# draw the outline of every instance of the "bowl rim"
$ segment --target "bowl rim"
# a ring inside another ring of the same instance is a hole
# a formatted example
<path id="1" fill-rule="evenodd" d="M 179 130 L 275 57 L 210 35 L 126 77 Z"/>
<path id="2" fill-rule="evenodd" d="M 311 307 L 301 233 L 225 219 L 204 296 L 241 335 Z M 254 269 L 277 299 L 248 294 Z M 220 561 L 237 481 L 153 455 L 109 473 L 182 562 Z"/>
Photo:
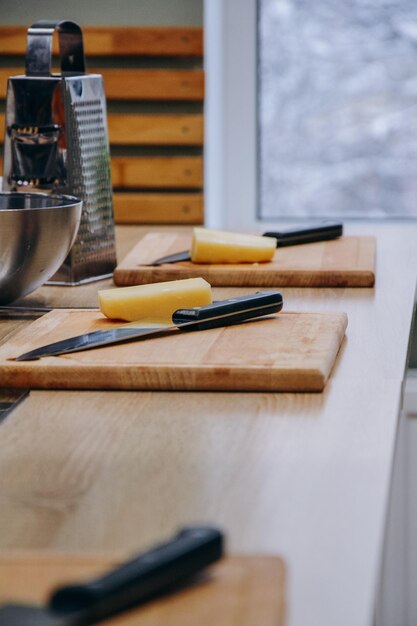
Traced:
<path id="1" fill-rule="evenodd" d="M 30 198 L 31 196 L 48 198 L 57 201 L 49 206 L 27 207 L 11 207 L 9 208 L 0 206 L 0 212 L 10 212 L 26 210 L 49 210 L 65 208 L 82 204 L 82 199 L 72 195 L 66 194 L 54 194 L 32 191 L 0 191 L 0 198 L 6 196 L 10 197 L 13 196 L 25 196 Z"/>

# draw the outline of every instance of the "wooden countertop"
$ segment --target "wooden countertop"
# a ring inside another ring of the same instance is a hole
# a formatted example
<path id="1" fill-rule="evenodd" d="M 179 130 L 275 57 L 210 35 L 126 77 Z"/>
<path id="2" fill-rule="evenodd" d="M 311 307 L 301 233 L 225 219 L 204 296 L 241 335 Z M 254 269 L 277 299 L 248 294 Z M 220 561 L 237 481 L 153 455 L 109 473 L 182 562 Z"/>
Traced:
<path id="1" fill-rule="evenodd" d="M 347 311 L 349 320 L 348 332 L 329 382 L 323 394 L 34 391 L 0 426 L 0 549 L 7 550 L 133 551 L 146 546 L 187 523 L 212 522 L 225 528 L 231 552 L 281 554 L 288 563 L 288 626 L 371 625 L 380 567 L 394 446 L 413 311 L 417 264 L 417 227 L 412 223 L 358 223 L 345 225 L 347 234 L 377 235 L 376 288 L 336 289 L 282 288 L 287 310 L 314 311 Z M 95 306 L 97 286 L 111 285 L 111 280 L 75 288 L 45 287 L 26 299 L 34 304 Z M 120 259 L 146 229 L 137 227 L 117 228 Z M 4 339 L 27 320 L 0 319 L 0 336 Z M 249 289 L 216 289 L 220 297 L 253 291 Z"/>

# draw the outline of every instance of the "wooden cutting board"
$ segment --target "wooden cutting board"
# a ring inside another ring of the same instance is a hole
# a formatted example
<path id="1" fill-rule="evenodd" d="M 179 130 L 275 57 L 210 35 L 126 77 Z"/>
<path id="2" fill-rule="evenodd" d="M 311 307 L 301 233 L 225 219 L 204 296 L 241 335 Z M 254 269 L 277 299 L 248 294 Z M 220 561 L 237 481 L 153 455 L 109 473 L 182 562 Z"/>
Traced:
<path id="1" fill-rule="evenodd" d="M 277 557 L 229 557 L 210 569 L 207 578 L 194 585 L 105 622 L 110 626 L 284 626 L 285 569 L 282 560 Z M 38 604 L 46 604 L 51 590 L 59 585 L 88 579 L 103 573 L 117 564 L 121 560 L 95 556 L 62 555 L 4 556 L 0 558 L 0 604 L 7 602 L 20 602 Z"/>
<path id="2" fill-rule="evenodd" d="M 114 271 L 114 282 L 120 286 L 126 286 L 202 276 L 213 286 L 257 286 L 262 287 L 281 286 L 327 287 L 373 287 L 375 280 L 375 239 L 371 237 L 361 237 L 345 236 L 335 240 L 278 248 L 272 261 L 267 263 L 255 264 L 208 265 L 184 262 L 154 267 L 143 265 L 165 255 L 189 249 L 191 241 L 191 234 L 153 232 L 144 236 Z"/>
<path id="3" fill-rule="evenodd" d="M 347 326 L 347 316 L 343 313 L 284 313 L 232 326 L 188 333 L 177 331 L 165 336 L 32 361 L 19 361 L 8 360 L 35 348 L 76 335 L 100 329 L 108 329 L 117 324 L 103 317 L 99 311 L 73 310 L 53 310 L 26 327 L 0 347 L 0 377 L 2 386 L 38 388 L 145 389 L 296 391 L 321 391 L 331 371 Z"/>

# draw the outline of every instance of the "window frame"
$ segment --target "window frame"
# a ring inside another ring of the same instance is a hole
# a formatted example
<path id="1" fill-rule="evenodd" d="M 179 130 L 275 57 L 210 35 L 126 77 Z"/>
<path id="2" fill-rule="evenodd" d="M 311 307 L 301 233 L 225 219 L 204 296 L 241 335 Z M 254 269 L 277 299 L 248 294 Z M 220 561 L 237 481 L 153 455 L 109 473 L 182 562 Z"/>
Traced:
<path id="1" fill-rule="evenodd" d="M 205 108 L 205 215 L 206 225 L 211 228 L 240 229 L 268 228 L 268 222 L 259 220 L 257 202 L 257 0 L 204 0 L 204 24 L 206 85 Z"/>

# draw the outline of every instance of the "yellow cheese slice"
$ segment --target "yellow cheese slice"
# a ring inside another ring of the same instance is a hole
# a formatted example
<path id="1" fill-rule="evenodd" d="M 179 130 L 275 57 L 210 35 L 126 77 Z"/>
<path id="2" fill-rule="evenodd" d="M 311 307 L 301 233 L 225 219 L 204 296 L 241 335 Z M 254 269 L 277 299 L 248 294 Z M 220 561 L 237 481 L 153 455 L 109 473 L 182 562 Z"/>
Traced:
<path id="1" fill-rule="evenodd" d="M 201 278 L 189 278 L 191 279 L 176 280 L 165 282 L 103 290 L 99 290 L 98 294 L 100 310 L 107 318 L 125 320 L 130 322 L 139 320 L 151 323 L 172 324 L 172 313 L 181 308 L 188 308 L 206 305 L 212 303 L 211 287 L 209 283 Z"/>
<path id="2" fill-rule="evenodd" d="M 262 236 L 235 233 L 212 230 L 201 228 L 194 228 L 192 241 L 191 254 L 191 260 L 195 263 L 211 263 L 215 264 L 230 263 L 246 263 L 265 262 L 269 261 L 273 258 L 276 248 L 276 239 Z"/>

